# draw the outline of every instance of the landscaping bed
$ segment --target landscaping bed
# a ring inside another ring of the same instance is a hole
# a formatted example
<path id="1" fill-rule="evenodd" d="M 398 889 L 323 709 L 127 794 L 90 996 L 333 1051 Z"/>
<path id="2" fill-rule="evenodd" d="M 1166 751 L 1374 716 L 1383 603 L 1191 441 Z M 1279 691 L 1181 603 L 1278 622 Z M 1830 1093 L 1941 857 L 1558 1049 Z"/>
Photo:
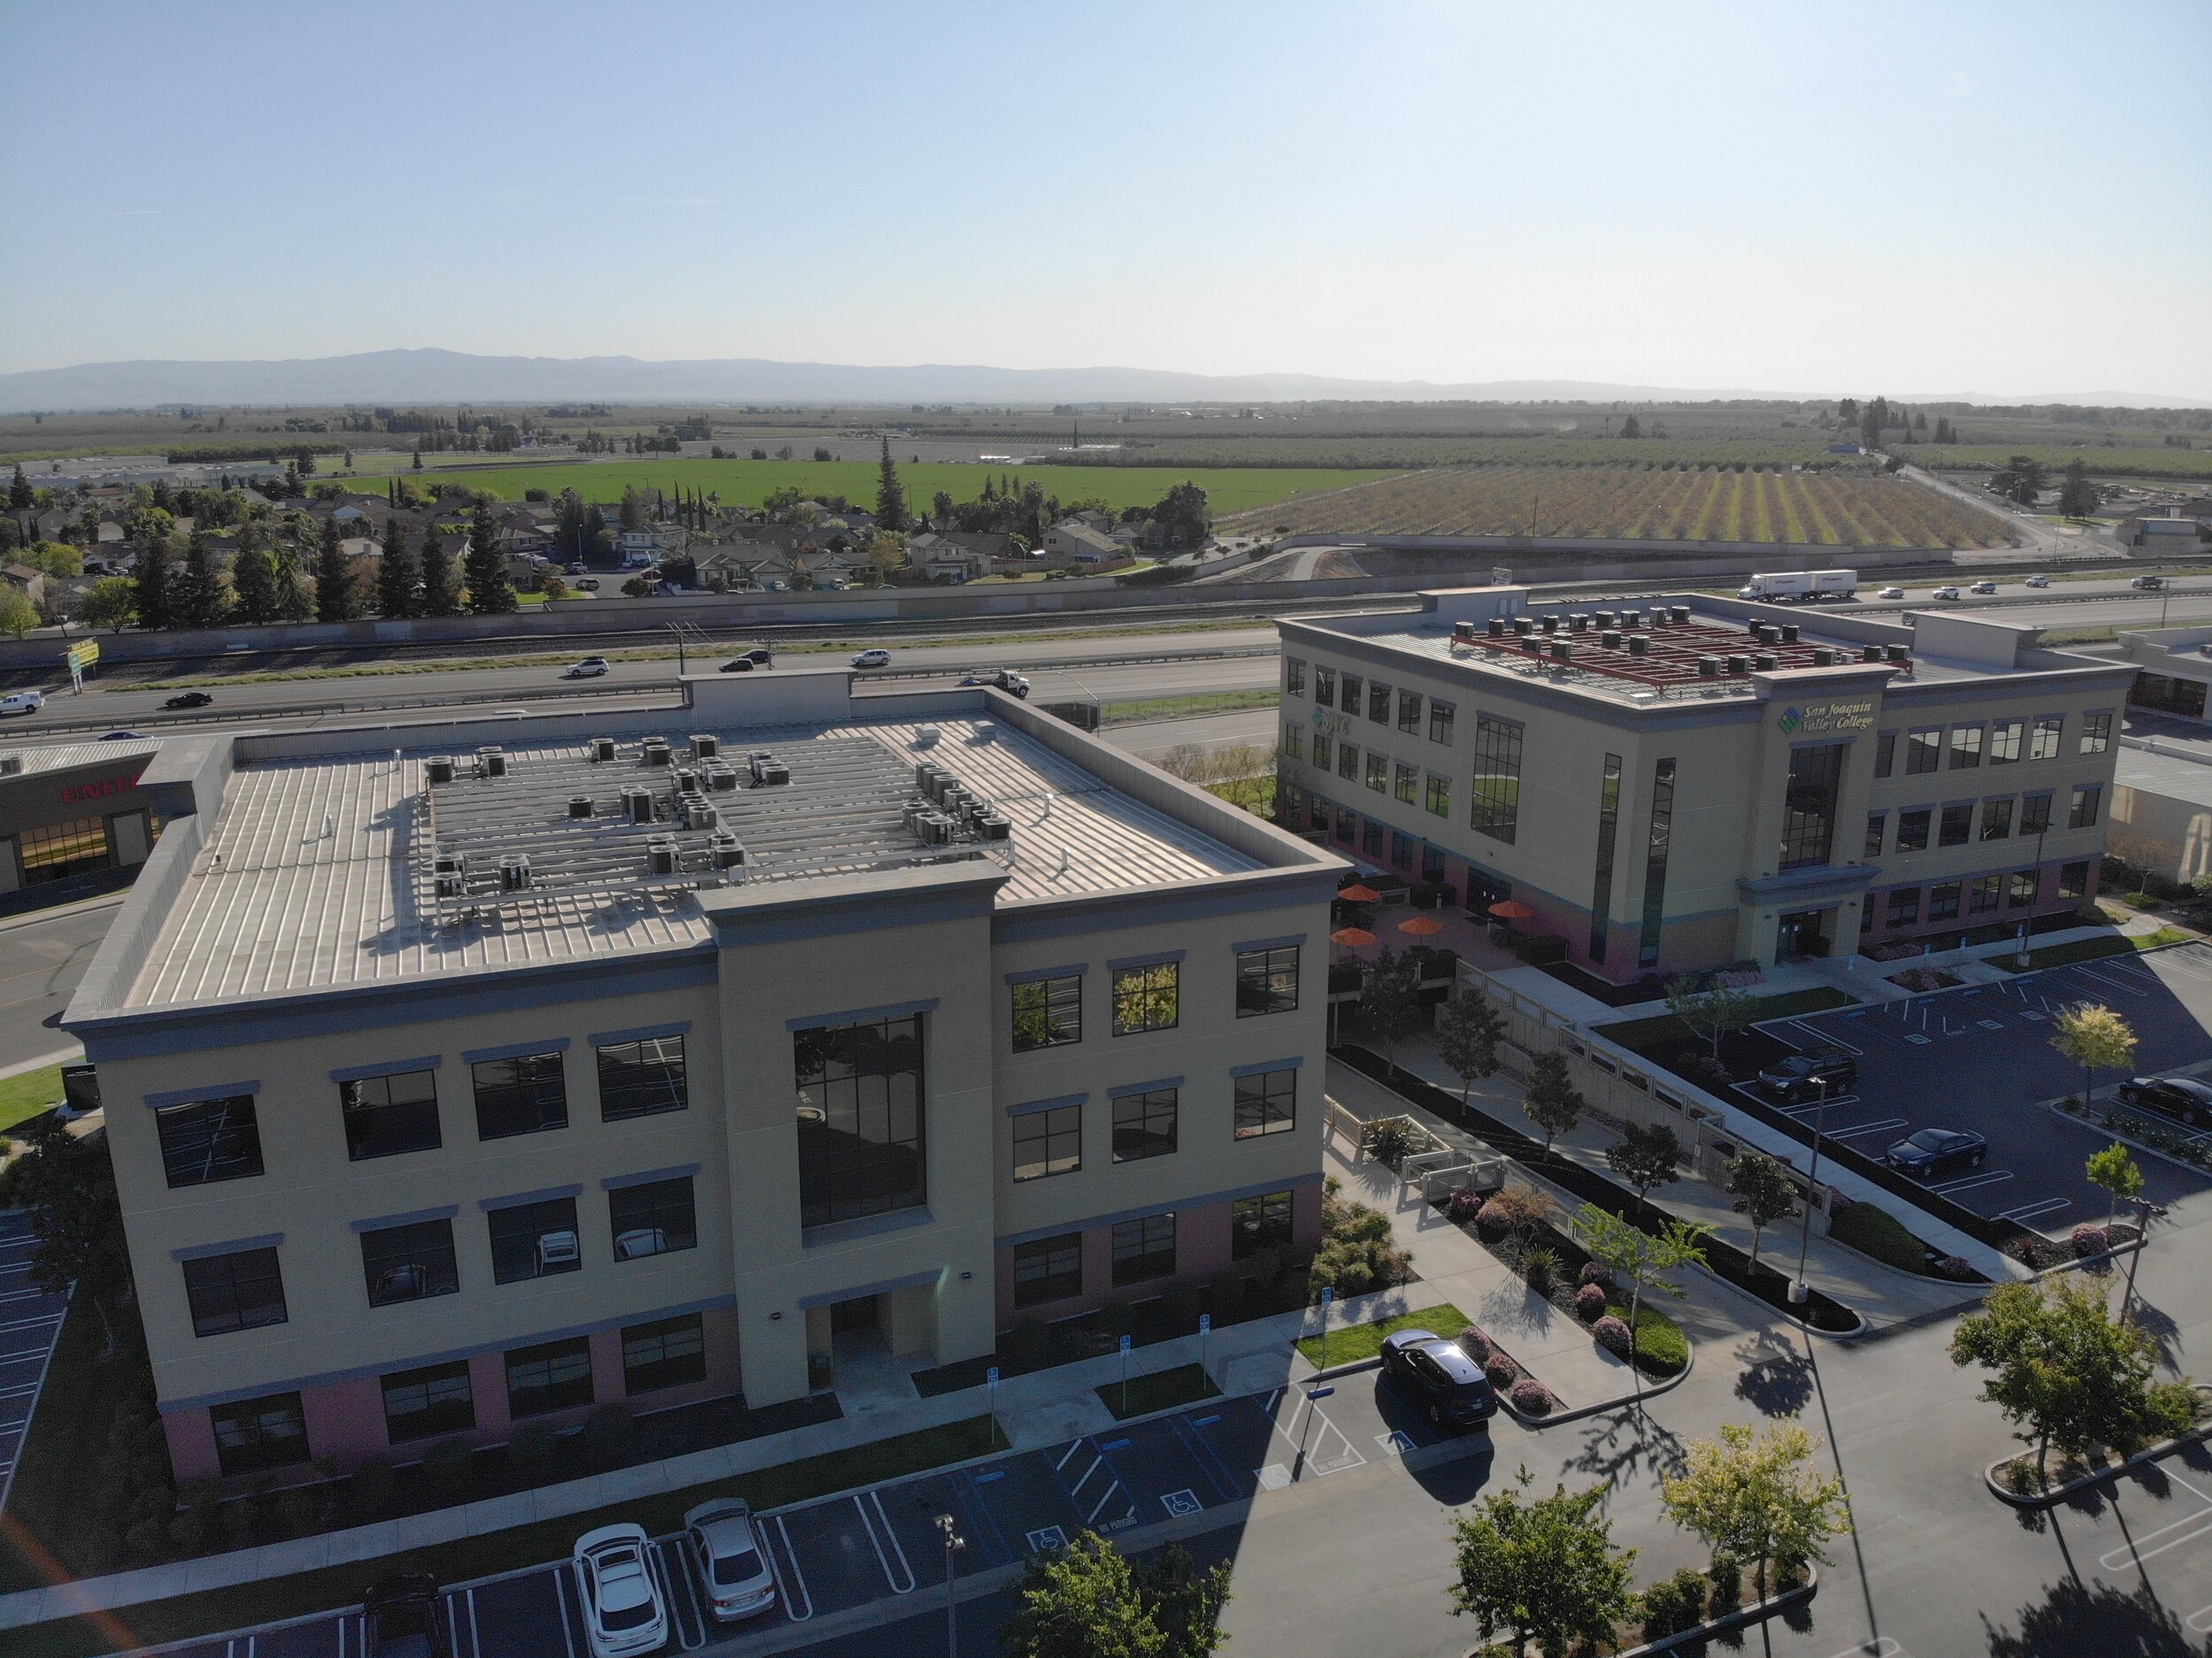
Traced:
<path id="1" fill-rule="evenodd" d="M 1450 1303 L 1439 1303 L 1368 1322 L 1330 1329 L 1325 1338 L 1320 1333 L 1302 1338 L 1295 1344 L 1302 1355 L 1317 1368 L 1330 1368 L 1377 1357 L 1386 1339 L 1402 1330 L 1425 1328 L 1448 1339 L 1470 1324 L 1465 1315 Z"/>
<path id="2" fill-rule="evenodd" d="M 2016 1507 L 2047 1508 L 2130 1468 L 2157 1459 L 2203 1439 L 2212 1429 L 2212 1401 L 2199 1390 L 2197 1422 L 2187 1430 L 2123 1455 L 2104 1448 L 2085 1459 L 2064 1458 L 2055 1467 L 2039 1466 L 2034 1455 L 2024 1454 L 1993 1462 L 1985 1470 L 1985 1479 L 1994 1494 Z"/>
<path id="3" fill-rule="evenodd" d="M 1132 1418 L 1218 1396 L 1221 1392 L 1200 1365 L 1194 1363 L 1131 1378 L 1126 1384 L 1109 1383 L 1094 1390 L 1117 1420 Z"/>
<path id="4" fill-rule="evenodd" d="M 1579 1642 L 1572 1649 L 1576 1658 L 1638 1658 L 1666 1652 L 1700 1650 L 1699 1643 L 1714 1640 L 1777 1615 L 1814 1596 L 1818 1580 L 1809 1569 L 1797 1575 L 1771 1574 L 1767 1597 L 1747 1603 L 1744 1596 L 1758 1593 L 1753 1567 L 1716 1560 L 1703 1572 L 1689 1567 L 1649 1585 L 1635 1596 L 1632 1614 L 1616 1625 L 1614 1639 L 1594 1646 Z M 1523 1658 L 1508 1641 L 1473 1647 L 1467 1658 Z"/>

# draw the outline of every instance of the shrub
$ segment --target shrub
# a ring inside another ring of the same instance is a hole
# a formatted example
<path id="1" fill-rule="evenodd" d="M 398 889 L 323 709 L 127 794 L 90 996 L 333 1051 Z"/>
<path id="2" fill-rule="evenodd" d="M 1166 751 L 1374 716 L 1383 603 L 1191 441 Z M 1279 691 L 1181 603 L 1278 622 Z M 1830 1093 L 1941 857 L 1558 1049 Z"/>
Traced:
<path id="1" fill-rule="evenodd" d="M 171 1522 L 168 1530 L 168 1541 L 172 1552 L 178 1556 L 188 1556 L 196 1554 L 201 1548 L 205 1539 L 206 1525 L 199 1513 L 188 1509 L 177 1514 Z"/>
<path id="2" fill-rule="evenodd" d="M 1586 1284 L 1577 1293 L 1575 1306 L 1576 1314 L 1586 1324 L 1594 1324 L 1604 1316 L 1609 1302 L 1605 1288 L 1596 1284 Z"/>
<path id="3" fill-rule="evenodd" d="M 1476 1224 L 1479 1231 L 1494 1239 L 1502 1235 L 1510 1218 L 1508 1209 L 1501 1206 L 1498 1200 L 1505 1194 L 1502 1191 L 1482 1204 L 1475 1217 Z"/>
<path id="4" fill-rule="evenodd" d="M 468 1482 L 472 1462 L 472 1453 L 466 1440 L 448 1439 L 436 1442 L 426 1449 L 421 1465 L 422 1482 L 434 1504 L 441 1506 L 457 1501 Z"/>
<path id="5" fill-rule="evenodd" d="M 1417 1142 L 1414 1126 L 1403 1117 L 1390 1117 L 1370 1122 L 1365 1126 L 1363 1135 L 1364 1148 L 1370 1156 L 1394 1169 L 1412 1152 Z"/>
<path id="6" fill-rule="evenodd" d="M 315 1492 L 311 1486 L 298 1485 L 287 1488 L 278 1495 L 273 1505 L 275 1524 L 280 1537 L 296 1538 L 307 1534 L 316 1524 L 318 1505 Z"/>
<path id="7" fill-rule="evenodd" d="M 1460 1331 L 1456 1343 L 1467 1355 L 1479 1364 L 1486 1362 L 1495 1351 L 1488 1339 L 1477 1326 L 1470 1324 Z"/>
<path id="8" fill-rule="evenodd" d="M 588 1457 L 602 1462 L 616 1462 L 627 1452 L 635 1438 L 635 1424 L 630 1407 L 621 1402 L 612 1402 L 598 1407 L 588 1419 L 582 1432 L 582 1445 Z"/>
<path id="9" fill-rule="evenodd" d="M 1694 1569 L 1685 1568 L 1671 1577 L 1647 1586 L 1639 1598 L 1639 1610 L 1643 1622 L 1643 1636 L 1647 1641 L 1688 1631 L 1701 1623 L 1709 1586 L 1707 1579 Z"/>
<path id="10" fill-rule="evenodd" d="M 1530 1289 L 1540 1294 L 1548 1295 L 1556 1281 L 1560 1271 L 1560 1257 L 1555 1250 L 1540 1247 L 1529 1250 L 1524 1258 L 1523 1270 L 1525 1278 Z"/>
<path id="11" fill-rule="evenodd" d="M 1519 1368 L 1509 1356 L 1494 1350 L 1483 1365 L 1485 1375 L 1494 1388 L 1502 1392 L 1509 1390 L 1523 1377 Z"/>
<path id="12" fill-rule="evenodd" d="M 1447 1208 L 1448 1217 L 1455 1224 L 1463 1224 L 1476 1219 L 1484 1204 L 1484 1196 L 1471 1188 L 1463 1187 L 1455 1190 L 1451 1194 Z"/>
<path id="13" fill-rule="evenodd" d="M 1555 1407 L 1556 1400 L 1544 1386 L 1532 1378 L 1525 1378 L 1512 1385 L 1508 1396 L 1515 1408 L 1528 1414 L 1540 1416 L 1548 1414 Z"/>
<path id="14" fill-rule="evenodd" d="M 2085 1258 L 2105 1254 L 2112 1245 L 2106 1228 L 2092 1224 L 2076 1225 L 2071 1233 L 2071 1243 L 2077 1256 Z"/>
<path id="15" fill-rule="evenodd" d="M 1479 1226 L 1517 1232 L 1526 1237 L 1548 1222 L 1555 1208 L 1547 1194 L 1527 1187 L 1505 1187 L 1492 1195 L 1484 1205 L 1478 1220 Z"/>
<path id="16" fill-rule="evenodd" d="M 1043 1361 L 1048 1342 L 1048 1332 L 1045 1325 L 1036 1318 L 1019 1321 L 1004 1333 L 1000 1345 L 1010 1364 L 1025 1369 L 1033 1368 Z M 1217 1285 L 1215 1306 L 1217 1311 L 1223 1311 L 1223 1302 L 1225 1299 Z"/>
<path id="17" fill-rule="evenodd" d="M 1923 1244 L 1887 1211 L 1871 1203 L 1857 1202 L 1831 1216 L 1829 1236 L 1883 1263 L 1916 1274 L 1925 1271 L 1926 1251 Z"/>
<path id="18" fill-rule="evenodd" d="M 365 1520 L 380 1518 L 392 1511 L 397 1485 L 390 1464 L 373 1459 L 363 1462 L 352 1473 L 349 1484 L 351 1503 L 357 1517 Z"/>
<path id="19" fill-rule="evenodd" d="M 1647 1308 L 1640 1310 L 1635 1337 L 1636 1360 L 1647 1372 L 1670 1376 L 1681 1370 L 1688 1362 L 1688 1342 L 1680 1329 L 1663 1315 Z"/>
<path id="20" fill-rule="evenodd" d="M 556 1435 L 548 1425 L 535 1422 L 525 1422 L 513 1429 L 507 1445 L 510 1467 L 525 1477 L 535 1477 L 551 1463 L 557 1450 Z"/>
<path id="21" fill-rule="evenodd" d="M 1195 1329 L 1200 1312 L 1198 1286 L 1186 1278 L 1170 1281 L 1163 1294 L 1163 1314 L 1171 1329 L 1179 1332 Z"/>
<path id="22" fill-rule="evenodd" d="M 1592 1261 L 1585 1263 L 1578 1275 L 1578 1282 L 1585 1286 L 1596 1286 L 1609 1290 L 1612 1288 L 1615 1281 L 1612 1270 L 1601 1263 Z"/>
<path id="23" fill-rule="evenodd" d="M 1633 1343 L 1628 1325 L 1618 1316 L 1609 1314 L 1599 1318 L 1591 1327 L 1593 1336 L 1598 1346 L 1624 1360 L 1630 1356 Z"/>

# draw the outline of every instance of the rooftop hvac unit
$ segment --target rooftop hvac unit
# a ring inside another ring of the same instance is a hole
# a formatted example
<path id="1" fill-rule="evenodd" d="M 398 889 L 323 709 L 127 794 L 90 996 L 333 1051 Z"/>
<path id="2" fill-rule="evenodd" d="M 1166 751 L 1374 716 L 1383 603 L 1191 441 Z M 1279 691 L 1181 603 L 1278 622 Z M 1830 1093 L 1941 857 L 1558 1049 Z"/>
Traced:
<path id="1" fill-rule="evenodd" d="M 576 819 L 591 818 L 594 814 L 594 802 L 591 796 L 579 794 L 569 798 L 567 814 L 570 818 Z"/>
<path id="2" fill-rule="evenodd" d="M 733 790 L 737 784 L 737 771 L 730 766 L 718 764 L 703 770 L 703 785 L 709 792 L 726 792 Z"/>
<path id="3" fill-rule="evenodd" d="M 655 819 L 654 798 L 650 791 L 641 787 L 633 787 L 625 789 L 621 794 L 626 816 L 633 824 L 649 824 Z"/>
<path id="4" fill-rule="evenodd" d="M 710 842 L 713 863 L 718 870 L 741 866 L 745 861 L 745 850 L 733 833 L 723 830 L 714 834 Z"/>
<path id="5" fill-rule="evenodd" d="M 977 723 L 973 729 L 973 740 L 979 744 L 995 742 L 998 734 L 998 726 L 995 722 L 987 720 Z"/>
<path id="6" fill-rule="evenodd" d="M 1727 672 L 1732 675 L 1747 675 L 1751 671 L 1751 660 L 1749 656 L 1740 654 L 1732 654 L 1727 658 Z"/>
<path id="7" fill-rule="evenodd" d="M 1650 654 L 1651 641 L 1647 636 L 1640 634 L 1630 636 L 1627 641 L 1627 648 L 1630 654 L 1634 656 L 1647 656 Z"/>
<path id="8" fill-rule="evenodd" d="M 677 870 L 677 848 L 673 841 L 666 839 L 657 838 L 649 843 L 647 849 L 647 865 L 649 873 L 657 876 L 673 875 Z"/>
<path id="9" fill-rule="evenodd" d="M 748 759 L 750 773 L 755 786 L 771 786 L 787 785 L 790 779 L 789 770 L 769 752 L 753 753 Z"/>
<path id="10" fill-rule="evenodd" d="M 1569 626 L 1571 632 L 1578 633 L 1587 631 L 1591 624 L 1591 618 L 1586 613 L 1571 613 L 1568 618 Z"/>
<path id="11" fill-rule="evenodd" d="M 1755 630 L 1755 636 L 1759 643 L 1765 645 L 1772 645 L 1780 642 L 1779 629 L 1770 625 L 1762 625 Z"/>
<path id="12" fill-rule="evenodd" d="M 449 785 L 454 780 L 456 762 L 451 756 L 434 756 L 425 761 L 425 775 L 426 783 L 432 785 Z"/>
<path id="13" fill-rule="evenodd" d="M 641 749 L 641 764 L 649 767 L 667 766 L 672 762 L 672 748 L 664 737 L 653 736 L 644 739 Z"/>
<path id="14" fill-rule="evenodd" d="M 478 760 L 479 774 L 487 779 L 497 779 L 506 777 L 508 770 L 508 756 L 497 748 L 480 753 Z"/>
<path id="15" fill-rule="evenodd" d="M 1476 637 L 1475 624 L 1471 620 L 1460 620 L 1453 622 L 1451 637 L 1454 642 L 1463 644 L 1473 642 Z M 1491 626 L 1495 628 L 1496 625 L 1494 618 Z"/>
<path id="16" fill-rule="evenodd" d="M 1599 642 L 1603 649 L 1618 649 L 1622 643 L 1622 633 L 1609 629 L 1601 633 Z"/>
<path id="17" fill-rule="evenodd" d="M 915 746 L 925 748 L 933 746 L 939 741 L 941 733 L 938 726 L 933 724 L 926 724 L 917 727 L 915 737 Z"/>
<path id="18" fill-rule="evenodd" d="M 1755 638 L 1766 625 L 1761 621 L 1755 616 L 1746 619 L 1747 632 Z"/>
<path id="19" fill-rule="evenodd" d="M 1772 671 L 1778 667 L 1778 657 L 1773 652 L 1760 652 L 1755 656 L 1755 665 L 1757 669 L 1763 672 Z"/>
<path id="20" fill-rule="evenodd" d="M 0 775 L 15 775 L 22 772 L 22 756 L 16 754 L 0 755 Z"/>
<path id="21" fill-rule="evenodd" d="M 1799 624 L 1793 622 L 1779 625 L 1780 641 L 1786 644 L 1797 644 L 1801 639 L 1801 627 Z"/>
<path id="22" fill-rule="evenodd" d="M 608 737 L 595 737 L 590 741 L 589 756 L 592 763 L 606 763 L 616 759 L 617 747 L 615 740 Z"/>
<path id="23" fill-rule="evenodd" d="M 1621 623 L 1624 630 L 1640 630 L 1643 625 L 1643 613 L 1640 610 L 1632 610 L 1623 613 Z"/>
<path id="24" fill-rule="evenodd" d="M 979 820 L 978 827 L 982 838 L 987 841 L 1005 841 L 1010 836 L 1010 820 L 1002 814 L 994 811 L 984 814 Z"/>
<path id="25" fill-rule="evenodd" d="M 1690 607 L 1685 605 L 1671 606 L 1671 619 L 1677 625 L 1686 625 L 1691 619 Z"/>
<path id="26" fill-rule="evenodd" d="M 694 830 L 712 829 L 718 824 L 718 812 L 716 807 L 701 797 L 695 796 L 685 802 L 685 820 L 687 827 Z"/>
<path id="27" fill-rule="evenodd" d="M 533 884 L 531 862 L 527 855 L 518 855 L 503 859 L 500 866 L 502 888 L 508 893 L 529 890 Z"/>
<path id="28" fill-rule="evenodd" d="M 1548 614 L 1540 618 L 1540 626 L 1542 633 L 1548 635 L 1556 633 L 1560 625 L 1560 618 L 1555 614 Z"/>
<path id="29" fill-rule="evenodd" d="M 953 838 L 954 825 L 950 819 L 940 814 L 932 814 L 922 825 L 925 839 L 932 845 L 949 844 Z"/>
<path id="30" fill-rule="evenodd" d="M 1886 658 L 1885 648 L 1878 644 L 1868 644 L 1862 649 L 1861 658 L 1863 663 L 1882 663 Z"/>
<path id="31" fill-rule="evenodd" d="M 689 738 L 690 751 L 695 758 L 709 758 L 718 755 L 718 736 L 710 733 L 693 733 Z"/>
<path id="32" fill-rule="evenodd" d="M 1510 620 L 1514 633 L 1518 637 L 1526 638 L 1534 632 L 1534 623 L 1532 618 L 1525 616 L 1517 616 Z"/>
<path id="33" fill-rule="evenodd" d="M 442 871 L 435 876 L 435 894 L 442 899 L 459 898 L 465 894 L 465 877 L 458 871 Z"/>
<path id="34" fill-rule="evenodd" d="M 1910 660 L 1909 647 L 1893 644 L 1886 648 L 1887 661 L 1893 664 L 1908 664 Z"/>
<path id="35" fill-rule="evenodd" d="M 1506 623 L 1504 618 L 1494 617 L 1488 619 L 1486 626 L 1486 636 L 1492 639 L 1502 639 L 1508 631 Z"/>
<path id="36" fill-rule="evenodd" d="M 1835 665 L 1838 653 L 1831 647 L 1816 647 L 1814 651 L 1814 665 L 1824 667 Z"/>
<path id="37" fill-rule="evenodd" d="M 1601 631 L 1612 630 L 1616 626 L 1617 618 L 1615 611 L 1608 610 L 1594 611 L 1594 625 Z"/>
<path id="38" fill-rule="evenodd" d="M 1722 665 L 1720 658 L 1711 656 L 1701 656 L 1698 664 L 1699 676 L 1702 679 L 1717 679 L 1721 676 Z"/>
<path id="39" fill-rule="evenodd" d="M 1550 647 L 1550 654 L 1553 660 L 1564 663 L 1571 660 L 1573 654 L 1573 646 L 1568 640 L 1554 640 Z"/>

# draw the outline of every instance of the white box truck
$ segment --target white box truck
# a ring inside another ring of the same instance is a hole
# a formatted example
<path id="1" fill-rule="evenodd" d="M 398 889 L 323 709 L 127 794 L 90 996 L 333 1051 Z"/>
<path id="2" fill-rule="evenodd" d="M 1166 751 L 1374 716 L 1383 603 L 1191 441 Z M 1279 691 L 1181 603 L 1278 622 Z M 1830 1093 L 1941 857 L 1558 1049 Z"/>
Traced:
<path id="1" fill-rule="evenodd" d="M 1776 601 L 1855 597 L 1857 584 L 1856 572 L 1836 570 L 1808 572 L 1793 572 L 1753 573 L 1737 595 L 1745 600 Z"/>

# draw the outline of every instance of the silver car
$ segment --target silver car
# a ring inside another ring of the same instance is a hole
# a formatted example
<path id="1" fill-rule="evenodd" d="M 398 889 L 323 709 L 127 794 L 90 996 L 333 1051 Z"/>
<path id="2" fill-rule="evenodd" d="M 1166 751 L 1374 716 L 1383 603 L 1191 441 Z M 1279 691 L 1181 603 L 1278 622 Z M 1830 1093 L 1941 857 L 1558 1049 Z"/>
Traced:
<path id="1" fill-rule="evenodd" d="M 727 1498 L 694 1507 L 685 1516 L 686 1533 L 697 1562 L 713 1615 L 719 1621 L 729 1622 L 752 1617 L 775 1605 L 776 1593 L 772 1570 L 755 1531 L 748 1503 Z"/>

